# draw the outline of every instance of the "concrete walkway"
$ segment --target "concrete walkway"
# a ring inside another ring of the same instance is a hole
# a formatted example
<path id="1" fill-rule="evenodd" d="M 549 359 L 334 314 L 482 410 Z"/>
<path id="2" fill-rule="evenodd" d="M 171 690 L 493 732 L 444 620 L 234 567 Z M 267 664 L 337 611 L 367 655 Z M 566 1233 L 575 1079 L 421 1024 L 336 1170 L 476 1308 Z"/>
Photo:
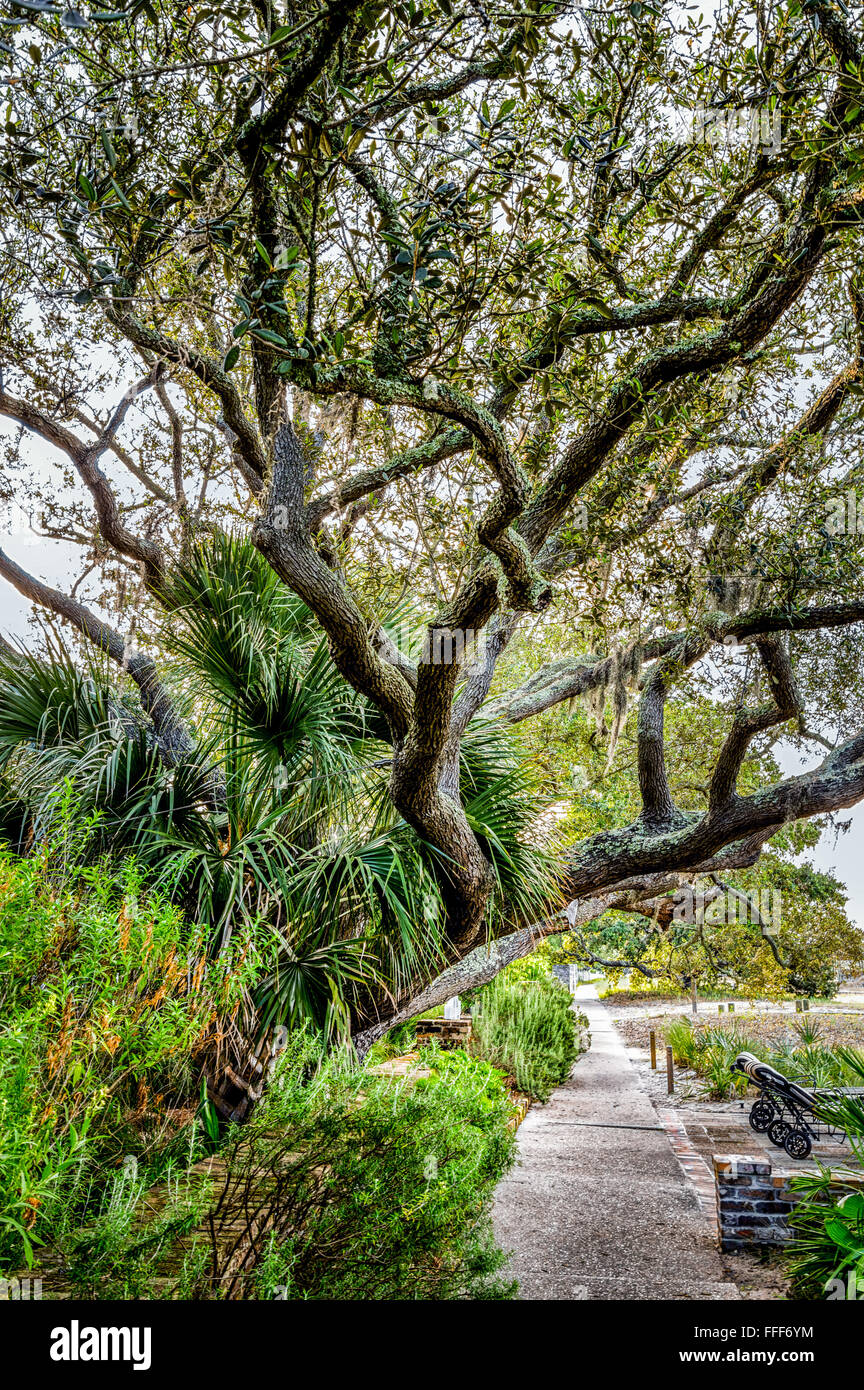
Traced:
<path id="1" fill-rule="evenodd" d="M 520 1282 L 520 1297 L 527 1300 L 632 1300 L 651 1299 L 732 1300 L 740 1297 L 734 1284 L 726 1282 L 711 1223 L 681 1167 L 648 1095 L 641 1089 L 625 1049 L 593 987 L 583 986 L 577 993 L 577 1004 L 589 1017 L 593 1045 L 546 1105 L 533 1107 L 520 1129 L 518 1164 L 497 1190 L 494 1217 L 496 1236 L 504 1248 L 512 1251 L 511 1268 Z"/>

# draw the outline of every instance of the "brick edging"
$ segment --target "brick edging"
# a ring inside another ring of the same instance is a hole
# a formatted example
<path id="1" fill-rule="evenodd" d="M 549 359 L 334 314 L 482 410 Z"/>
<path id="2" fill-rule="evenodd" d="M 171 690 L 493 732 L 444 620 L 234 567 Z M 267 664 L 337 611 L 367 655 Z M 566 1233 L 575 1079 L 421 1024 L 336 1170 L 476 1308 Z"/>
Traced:
<path id="1" fill-rule="evenodd" d="M 700 1208 L 716 1220 L 717 1205 L 715 1179 L 710 1166 L 693 1144 L 678 1111 L 671 1107 L 655 1106 L 656 1113 L 667 1134 L 676 1157 L 685 1175 L 694 1189 Z"/>

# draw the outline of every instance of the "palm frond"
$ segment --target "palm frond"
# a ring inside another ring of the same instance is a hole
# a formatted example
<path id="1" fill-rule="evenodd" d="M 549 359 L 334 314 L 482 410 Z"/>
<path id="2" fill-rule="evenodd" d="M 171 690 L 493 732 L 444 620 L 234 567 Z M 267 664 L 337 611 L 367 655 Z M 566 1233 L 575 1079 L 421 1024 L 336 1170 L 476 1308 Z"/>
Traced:
<path id="1" fill-rule="evenodd" d="M 24 653 L 14 659 L 0 653 L 0 765 L 5 765 L 13 754 L 22 748 L 37 750 L 81 743 L 94 736 L 98 738 L 107 726 L 133 726 L 136 721 L 134 710 L 121 701 L 96 659 L 82 667 L 76 666 L 64 650 L 56 647 L 44 658 Z"/>
<path id="2" fill-rule="evenodd" d="M 253 995 L 262 1029 L 278 1024 L 295 1027 L 310 1023 L 328 1035 L 346 1032 L 349 1020 L 347 1002 L 353 985 L 369 986 L 376 978 L 374 967 L 364 956 L 364 943 L 357 940 L 329 942 L 319 937 L 288 942 L 280 939 L 280 949 L 275 967 L 260 983 Z"/>
<path id="3" fill-rule="evenodd" d="M 261 781 L 284 793 L 289 786 L 302 791 L 308 817 L 337 801 L 361 763 L 365 729 L 363 704 L 335 669 L 323 638 L 307 608 L 285 588 L 249 541 L 219 534 L 200 546 L 173 577 L 171 596 L 174 612 L 166 640 L 179 662 L 180 671 L 200 708 L 205 692 L 208 722 L 216 719 L 225 736 L 239 740 Z"/>
<path id="4" fill-rule="evenodd" d="M 555 848 L 537 835 L 536 824 L 548 801 L 539 791 L 532 767 L 515 738 L 499 726 L 480 719 L 471 725 L 463 742 L 461 768 L 462 797 L 466 816 L 492 867 L 497 887 L 492 910 L 498 920 L 494 924 L 496 930 L 544 915 L 557 893 Z"/>

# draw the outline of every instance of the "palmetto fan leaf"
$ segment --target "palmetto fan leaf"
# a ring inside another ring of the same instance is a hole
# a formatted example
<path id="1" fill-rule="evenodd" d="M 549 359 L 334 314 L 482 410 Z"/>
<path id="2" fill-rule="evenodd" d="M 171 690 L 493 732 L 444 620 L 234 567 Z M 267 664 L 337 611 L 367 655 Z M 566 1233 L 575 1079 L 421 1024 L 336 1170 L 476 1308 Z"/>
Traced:
<path id="1" fill-rule="evenodd" d="M 255 548 L 246 540 L 219 535 L 197 550 L 172 580 L 173 619 L 166 637 L 170 649 L 175 653 L 194 704 L 207 707 L 207 721 L 217 720 L 226 735 L 241 741 L 248 759 L 260 777 L 282 789 L 302 787 L 307 816 L 331 804 L 357 771 L 364 748 L 365 732 L 362 703 L 338 674 L 307 608 L 281 585 Z"/>
<path id="2" fill-rule="evenodd" d="M 354 986 L 368 987 L 380 979 L 373 962 L 365 957 L 365 942 L 354 940 L 329 942 L 319 933 L 313 936 L 282 944 L 276 966 L 261 982 L 254 995 L 262 1028 L 280 1024 L 291 1027 L 311 1020 L 327 1034 L 346 1031 L 348 1019 L 347 1002 Z"/>
<path id="3" fill-rule="evenodd" d="M 324 922 L 332 938 L 360 937 L 366 944 L 368 957 L 375 960 L 396 991 L 419 971 L 439 968 L 444 964 L 442 903 L 417 836 L 403 822 L 370 840 L 347 832 L 318 847 L 294 878 L 288 908 L 295 920 Z"/>
<path id="4" fill-rule="evenodd" d="M 546 843 L 537 833 L 536 822 L 544 804 L 528 761 L 521 755 L 511 735 L 500 727 L 481 719 L 472 723 L 463 742 L 461 769 L 462 796 L 467 818 L 491 864 L 497 885 L 491 910 L 497 920 L 495 929 L 500 931 L 506 923 L 518 923 L 542 916 L 557 893 L 555 846 Z"/>
<path id="5" fill-rule="evenodd" d="M 0 664 L 0 761 L 6 770 L 7 798 L 17 803 L 19 817 L 25 805 L 30 834 L 46 835 L 58 817 L 68 785 L 73 785 L 80 814 L 114 811 L 134 794 L 158 764 L 155 741 L 147 731 L 143 713 L 112 688 L 105 673 L 94 660 L 78 669 L 66 653 L 54 646 L 46 660 L 24 655 Z"/>
<path id="6" fill-rule="evenodd" d="M 81 746 L 91 738 L 102 738 L 102 731 L 113 724 L 134 725 L 133 711 L 121 702 L 102 669 L 94 661 L 79 669 L 63 649 L 53 647 L 47 660 L 23 653 L 12 658 L 0 653 L 0 766 L 23 747 L 34 750 L 66 744 Z"/>
<path id="7" fill-rule="evenodd" d="M 820 1098 L 819 1113 L 823 1119 L 846 1132 L 855 1149 L 864 1157 L 864 1097 L 852 1095 L 842 1095 L 838 1093 Z M 864 1050 L 847 1045 L 836 1048 L 836 1054 L 850 1079 L 857 1085 L 864 1084 Z"/>

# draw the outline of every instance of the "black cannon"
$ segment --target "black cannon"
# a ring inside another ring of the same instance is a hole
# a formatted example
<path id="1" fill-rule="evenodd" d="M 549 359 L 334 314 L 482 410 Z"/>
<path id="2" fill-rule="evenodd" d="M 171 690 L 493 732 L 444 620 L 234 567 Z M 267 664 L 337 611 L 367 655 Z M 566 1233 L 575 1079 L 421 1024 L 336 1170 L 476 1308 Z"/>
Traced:
<path id="1" fill-rule="evenodd" d="M 795 1159 L 806 1160 L 812 1149 L 812 1142 L 827 1137 L 841 1142 L 847 1137 L 844 1130 L 821 1121 L 815 1112 L 819 1100 L 829 1100 L 849 1092 L 838 1090 L 808 1089 L 788 1078 L 749 1052 L 742 1052 L 736 1057 L 732 1070 L 744 1074 L 760 1092 L 750 1111 L 749 1122 L 754 1132 L 767 1134 L 771 1142 Z"/>

